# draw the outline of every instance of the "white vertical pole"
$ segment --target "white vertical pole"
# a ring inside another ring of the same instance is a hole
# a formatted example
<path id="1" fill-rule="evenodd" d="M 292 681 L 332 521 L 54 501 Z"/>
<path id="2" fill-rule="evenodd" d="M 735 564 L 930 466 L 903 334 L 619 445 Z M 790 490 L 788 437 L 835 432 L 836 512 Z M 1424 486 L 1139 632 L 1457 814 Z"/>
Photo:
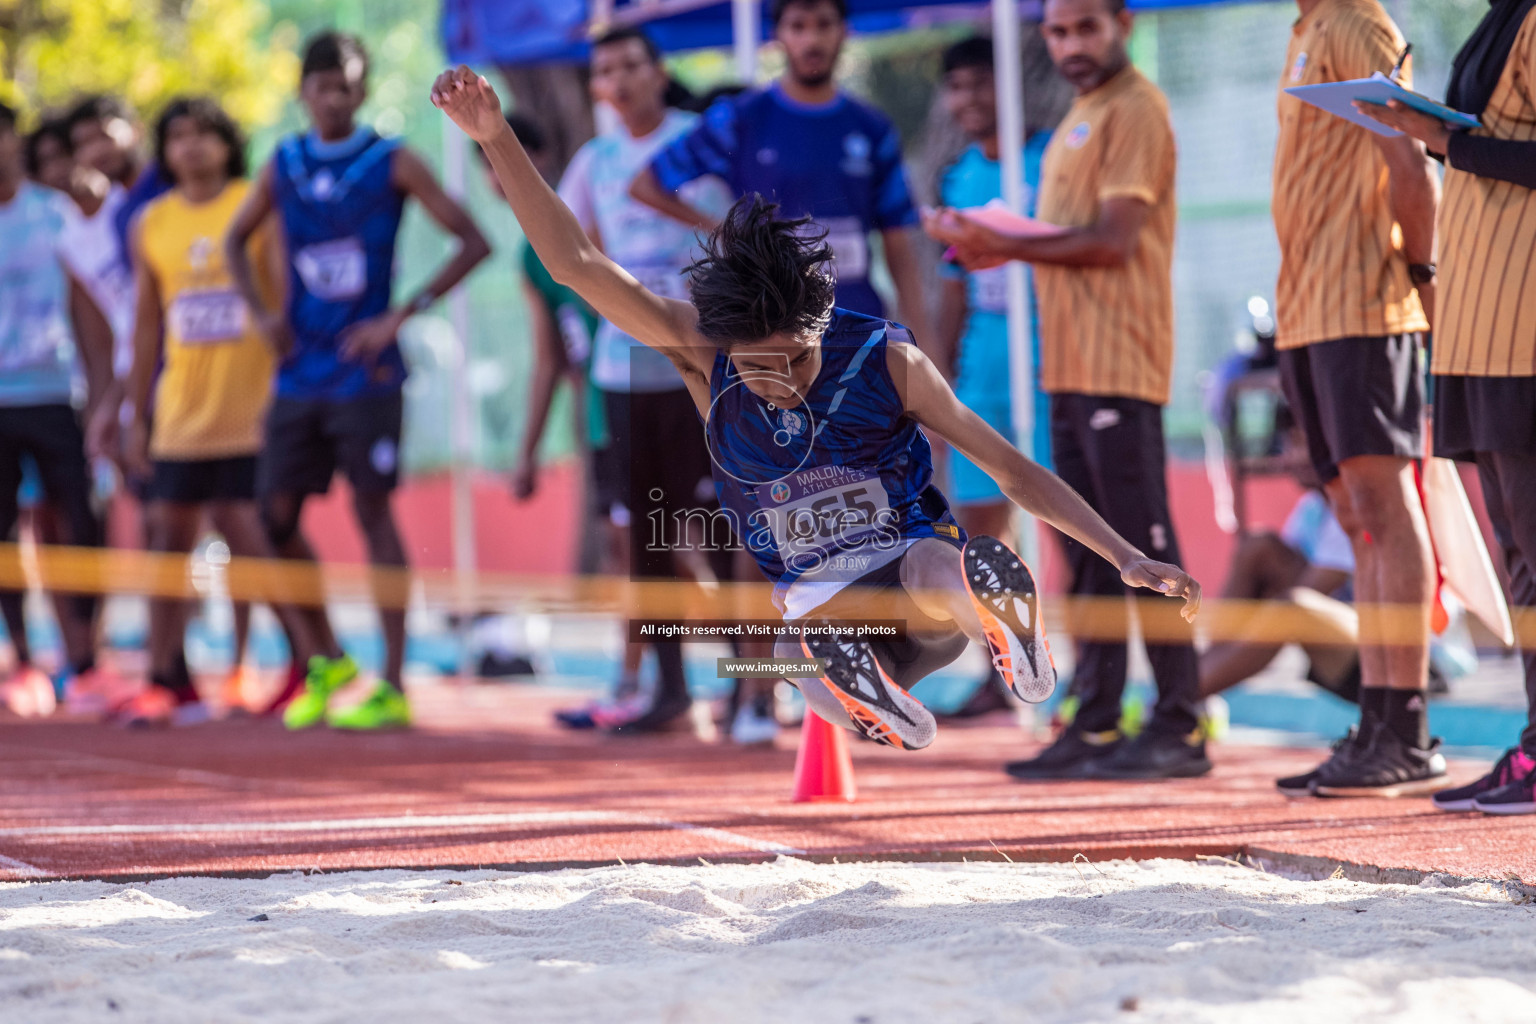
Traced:
<path id="1" fill-rule="evenodd" d="M 472 579 L 477 568 L 477 552 L 473 498 L 474 438 L 475 407 L 469 384 L 470 342 L 470 308 L 467 288 L 461 284 L 448 295 L 449 318 L 457 341 L 451 372 L 452 406 L 450 424 L 451 463 L 450 470 L 452 538 L 457 612 L 460 618 L 459 635 L 459 668 L 461 677 L 467 677 L 474 671 L 470 646 L 473 609 Z M 456 200 L 463 203 L 466 193 L 466 159 L 464 137 L 447 118 L 443 118 L 443 142 L 445 191 Z"/>
<path id="2" fill-rule="evenodd" d="M 995 75 L 1003 198 L 1011 212 L 1025 213 L 1023 159 L 1024 129 L 1020 32 L 1017 0 L 992 0 Z M 1015 260 L 1007 265 L 1007 320 L 1012 423 L 1017 445 L 1027 456 L 1033 456 L 1034 406 L 1032 335 L 1028 304 L 1026 266 Z M 1019 537 L 1021 555 L 1038 570 L 1038 532 L 1032 517 L 1022 514 L 1025 521 Z"/>
<path id="3" fill-rule="evenodd" d="M 751 86 L 756 78 L 758 52 L 760 45 L 760 0 L 732 0 L 733 49 L 738 79 L 742 85 Z"/>

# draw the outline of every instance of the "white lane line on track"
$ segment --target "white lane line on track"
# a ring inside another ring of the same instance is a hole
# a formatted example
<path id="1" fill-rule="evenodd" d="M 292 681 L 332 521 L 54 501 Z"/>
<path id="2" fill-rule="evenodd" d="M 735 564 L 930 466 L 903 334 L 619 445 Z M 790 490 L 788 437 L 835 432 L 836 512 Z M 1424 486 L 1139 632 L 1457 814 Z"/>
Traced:
<path id="1" fill-rule="evenodd" d="M 804 850 L 712 827 L 611 811 L 555 811 L 493 814 L 423 815 L 286 821 L 28 826 L 0 828 L 0 838 L 34 838 L 54 836 L 91 836 L 284 833 L 386 830 L 397 831 L 486 828 L 549 824 L 616 824 L 643 825 L 699 834 L 741 848 L 788 855 L 802 854 Z"/>
<path id="2" fill-rule="evenodd" d="M 21 876 L 23 878 L 42 878 L 51 877 L 51 873 L 26 862 L 0 854 L 0 870 Z"/>

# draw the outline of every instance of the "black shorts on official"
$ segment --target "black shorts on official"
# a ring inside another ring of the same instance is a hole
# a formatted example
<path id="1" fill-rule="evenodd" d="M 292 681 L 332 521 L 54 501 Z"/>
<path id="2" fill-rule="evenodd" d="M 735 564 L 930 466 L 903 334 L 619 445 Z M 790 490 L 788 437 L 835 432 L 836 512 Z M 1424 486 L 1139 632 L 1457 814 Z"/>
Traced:
<path id="1" fill-rule="evenodd" d="M 1421 360 L 1422 343 L 1420 334 L 1410 333 L 1380 337 L 1355 337 L 1324 341 L 1278 352 L 1278 364 L 1283 390 L 1297 422 L 1304 430 L 1310 460 L 1322 484 L 1339 476 L 1339 464 L 1352 457 L 1375 455 L 1421 458 L 1424 452 L 1425 379 Z"/>
<path id="2" fill-rule="evenodd" d="M 153 475 L 146 489 L 149 500 L 189 504 L 229 501 L 253 501 L 256 494 L 257 456 L 252 455 L 200 460 L 154 460 Z"/>
<path id="3" fill-rule="evenodd" d="M 1435 375 L 1433 391 L 1434 452 L 1437 456 L 1471 462 L 1478 452 L 1522 454 L 1536 452 L 1536 377 L 1478 377 L 1455 375 Z"/>
<path id="4" fill-rule="evenodd" d="M 354 492 L 368 495 L 392 492 L 398 482 L 403 413 L 403 395 L 398 393 L 339 399 L 276 397 L 267 415 L 264 447 L 259 461 L 258 490 L 262 495 L 302 495 L 326 493 L 337 470 L 344 472 Z"/>

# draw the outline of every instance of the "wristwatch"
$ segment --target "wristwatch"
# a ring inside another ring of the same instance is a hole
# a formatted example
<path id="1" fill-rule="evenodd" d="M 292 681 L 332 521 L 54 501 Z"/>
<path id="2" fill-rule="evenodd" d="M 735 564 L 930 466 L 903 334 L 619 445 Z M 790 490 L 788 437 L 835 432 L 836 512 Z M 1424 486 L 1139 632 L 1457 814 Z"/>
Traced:
<path id="1" fill-rule="evenodd" d="M 1412 263 L 1408 268 L 1410 279 L 1414 285 L 1423 285 L 1434 281 L 1437 271 L 1436 264 Z"/>

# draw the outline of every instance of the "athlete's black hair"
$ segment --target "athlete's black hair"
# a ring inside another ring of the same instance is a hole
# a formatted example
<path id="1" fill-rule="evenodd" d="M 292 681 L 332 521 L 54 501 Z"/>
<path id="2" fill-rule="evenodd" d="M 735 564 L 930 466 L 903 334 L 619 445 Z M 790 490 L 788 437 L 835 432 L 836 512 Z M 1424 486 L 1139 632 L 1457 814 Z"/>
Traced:
<path id="1" fill-rule="evenodd" d="M 823 331 L 830 319 L 835 287 L 829 266 L 833 256 L 824 229 L 810 229 L 811 218 L 786 219 L 779 216 L 779 207 L 754 193 L 738 200 L 704 244 L 704 256 L 688 268 L 692 300 L 698 312 L 697 328 L 702 336 L 721 347 L 759 342 L 784 331 L 800 334 Z"/>
<path id="2" fill-rule="evenodd" d="M 369 68 L 369 58 L 365 47 L 355 35 L 327 29 L 309 38 L 305 44 L 301 68 L 301 81 L 316 73 L 331 71 L 344 71 L 350 62 L 361 60 L 364 78 L 366 79 Z"/>
<path id="3" fill-rule="evenodd" d="M 15 132 L 17 125 L 17 112 L 11 107 L 0 101 L 0 132 Z"/>
<path id="4" fill-rule="evenodd" d="M 847 0 L 773 0 L 770 9 L 770 23 L 776 28 L 789 8 L 798 5 L 813 6 L 822 2 L 830 2 L 835 8 L 841 20 L 846 22 L 848 18 L 848 7 Z"/>
<path id="5" fill-rule="evenodd" d="M 28 175 L 34 177 L 40 172 L 41 166 L 40 151 L 43 141 L 51 139 L 58 142 L 66 154 L 73 154 L 73 146 L 63 118 L 55 117 L 44 121 L 25 138 L 24 156 Z"/>
<path id="6" fill-rule="evenodd" d="M 123 101 L 116 97 L 108 95 L 97 94 L 87 96 L 77 101 L 63 117 L 63 126 L 66 132 L 71 134 L 76 126 L 87 121 L 101 121 L 122 120 L 132 123 L 136 121 L 135 114 Z"/>
<path id="7" fill-rule="evenodd" d="M 201 97 L 180 97 L 173 100 L 160 115 L 155 126 L 154 141 L 156 162 L 169 179 L 175 184 L 174 173 L 166 160 L 166 147 L 170 124 L 181 118 L 191 118 L 203 129 L 218 134 L 230 149 L 226 171 L 231 180 L 242 178 L 247 174 L 246 139 L 235 121 L 212 99 Z"/>
<path id="8" fill-rule="evenodd" d="M 942 73 L 947 74 L 952 71 L 962 68 L 980 67 L 990 70 L 994 69 L 994 52 L 993 41 L 988 37 L 976 35 L 958 41 L 944 50 L 941 60 Z"/>
<path id="9" fill-rule="evenodd" d="M 1107 10 L 1110 15 L 1117 15 L 1128 7 L 1126 0 L 1102 0 Z M 1049 0 L 1043 0 L 1042 5 L 1042 11 L 1044 4 Z"/>

